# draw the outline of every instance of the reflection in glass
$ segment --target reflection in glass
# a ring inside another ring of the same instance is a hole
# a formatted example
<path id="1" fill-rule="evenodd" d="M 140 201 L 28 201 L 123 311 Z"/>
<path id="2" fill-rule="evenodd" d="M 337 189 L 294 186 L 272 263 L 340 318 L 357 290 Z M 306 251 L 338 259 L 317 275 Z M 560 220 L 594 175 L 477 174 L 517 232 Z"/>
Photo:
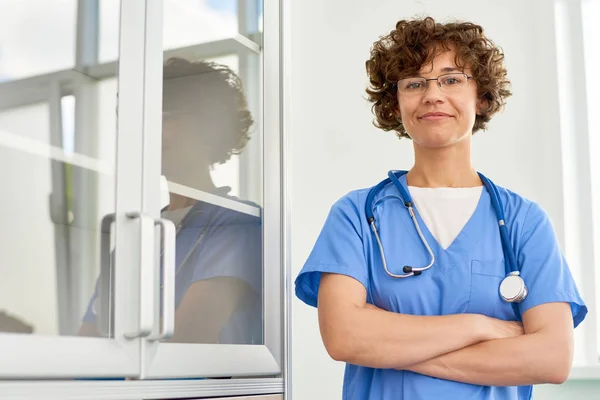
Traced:
<path id="1" fill-rule="evenodd" d="M 104 174 L 98 175 L 99 198 L 95 224 L 97 236 L 95 242 L 97 246 L 94 258 L 94 268 L 90 276 L 90 289 L 84 298 L 85 306 L 83 317 L 78 320 L 79 325 L 78 334 L 82 336 L 95 336 L 112 337 L 113 333 L 110 328 L 113 314 L 108 302 L 112 297 L 112 288 L 111 284 L 103 285 L 100 279 L 101 271 L 108 272 L 112 271 L 114 267 L 113 249 L 115 244 L 110 241 L 114 238 L 114 226 L 110 225 L 102 227 L 102 221 L 109 221 L 114 212 L 114 173 L 110 175 Z M 112 78 L 101 81 L 96 84 L 95 91 L 97 110 L 97 135 L 99 139 L 95 146 L 98 156 L 105 165 L 115 165 L 116 161 L 116 144 L 117 90 L 118 79 Z M 94 176 L 86 176 L 82 171 L 80 177 L 81 182 L 88 182 L 93 181 Z M 108 249 L 100 249 L 100 243 L 107 243 Z"/>
<path id="2" fill-rule="evenodd" d="M 77 0 L 3 0 L 0 4 L 0 82 L 19 79 L 39 74 L 43 74 L 73 67 L 75 63 L 75 43 Z"/>
<path id="3" fill-rule="evenodd" d="M 114 179 L 108 172 L 90 169 L 94 164 L 88 159 L 87 168 L 77 165 L 80 159 L 77 154 L 68 155 L 59 145 L 62 137 L 77 137 L 76 132 L 52 134 L 50 128 L 51 110 L 46 102 L 19 108 L 0 111 L 0 194 L 0 235 L 2 239 L 0 259 L 0 332 L 31 333 L 46 335 L 75 335 L 88 298 L 93 291 L 93 277 L 99 265 L 96 244 L 99 239 L 99 221 L 102 214 L 113 211 Z M 86 199 L 82 193 L 81 181 L 87 182 L 88 202 L 84 205 L 78 203 Z M 75 160 L 71 163 L 60 161 L 70 157 Z M 68 120 L 68 110 L 61 113 Z M 91 199 L 90 192 L 97 195 Z"/>
<path id="4" fill-rule="evenodd" d="M 35 142 L 33 138 L 22 138 L 20 127 L 26 131 L 27 122 L 31 121 L 30 125 L 36 132 L 29 135 L 47 141 L 50 135 L 49 128 L 49 112 L 47 104 L 42 103 L 20 109 L 0 111 L 0 164 L 0 221 L 0 236 L 2 240 L 0 255 L 0 332 L 55 334 L 59 332 L 56 285 L 54 231 L 50 218 L 48 207 L 48 196 L 52 191 L 52 184 L 48 170 L 51 163 L 46 159 L 29 154 L 15 148 L 19 139 L 29 140 L 20 143 Z"/>
<path id="5" fill-rule="evenodd" d="M 171 188 L 169 204 L 163 209 L 162 217 L 173 221 L 177 228 L 175 286 L 176 303 L 175 318 L 175 333 L 171 341 L 181 343 L 262 344 L 262 212 L 257 204 L 231 196 L 231 186 L 215 186 L 211 172 L 213 166 L 227 164 L 234 155 L 242 154 L 249 140 L 254 121 L 248 107 L 241 80 L 228 66 L 204 61 L 191 62 L 180 58 L 168 59 L 164 67 L 162 161 L 162 172 Z M 81 335 L 97 335 L 101 332 L 106 333 L 107 319 L 99 320 L 102 301 L 97 301 L 99 285 L 90 301 L 81 331 Z M 239 170 L 231 170 L 229 178 L 239 183 Z M 227 173 L 220 176 L 221 181 L 227 181 Z"/>
<path id="6" fill-rule="evenodd" d="M 100 268 L 99 245 L 102 237 L 100 223 L 103 217 L 114 212 L 114 155 L 116 136 L 114 125 L 107 129 L 101 125 L 111 119 L 102 114 L 98 119 L 99 94 L 104 84 L 97 79 L 88 79 L 74 69 L 76 62 L 81 68 L 86 62 L 94 63 L 94 57 L 87 58 L 86 54 L 96 50 L 94 28 L 77 30 L 78 5 L 93 13 L 93 2 L 70 0 L 5 0 L 0 3 L 0 95 L 2 102 L 0 119 L 0 238 L 0 332 L 24 333 L 67 336 L 77 335 L 89 300 L 94 291 L 95 278 Z M 116 87 L 113 87 L 110 113 L 114 114 Z M 18 80 L 35 76 L 35 83 L 29 80 Z"/>
<path id="7" fill-rule="evenodd" d="M 261 290 L 262 286 L 261 229 L 260 217 L 233 210 L 206 202 L 188 199 L 193 206 L 181 208 L 173 208 L 164 212 L 162 217 L 175 221 L 177 228 L 176 253 L 176 300 L 175 333 L 171 341 L 181 343 L 262 344 L 262 305 Z"/>
<path id="8" fill-rule="evenodd" d="M 262 224 L 260 208 L 256 204 L 231 196 L 229 186 L 216 187 L 211 176 L 211 169 L 214 165 L 225 164 L 234 156 L 243 152 L 249 140 L 253 119 L 248 107 L 241 80 L 228 66 L 202 61 L 191 62 L 180 58 L 167 60 L 164 71 L 163 104 L 163 148 L 162 171 L 171 185 L 170 203 L 161 216 L 173 221 L 177 228 L 176 251 L 176 305 L 174 342 L 245 344 L 262 344 Z M 239 171 L 234 171 L 230 178 L 239 180 Z"/>
<path id="9" fill-rule="evenodd" d="M 190 46 L 233 37 L 238 33 L 238 0 L 164 0 L 164 16 L 163 45 L 165 49 L 173 49 L 181 47 Z M 100 0 L 99 8 L 100 20 L 99 61 L 104 62 L 114 61 L 117 57 L 118 51 L 118 42 L 119 0 Z M 254 0 L 243 0 L 255 11 L 258 7 Z M 253 26 L 257 24 L 250 20 L 249 25 Z"/>

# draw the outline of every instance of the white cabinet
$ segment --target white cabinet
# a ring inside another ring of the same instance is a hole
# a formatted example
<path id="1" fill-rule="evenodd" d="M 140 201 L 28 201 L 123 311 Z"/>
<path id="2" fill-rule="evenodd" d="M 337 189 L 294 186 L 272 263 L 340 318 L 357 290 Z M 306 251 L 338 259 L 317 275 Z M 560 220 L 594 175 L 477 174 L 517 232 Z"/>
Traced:
<path id="1" fill-rule="evenodd" d="M 93 395 L 94 390 L 106 390 L 118 397 L 138 386 L 144 394 L 151 379 L 166 390 L 181 378 L 187 394 L 209 395 L 222 387 L 225 395 L 282 392 L 285 298 L 282 241 L 281 91 L 279 85 L 279 1 L 263 0 L 194 1 L 156 0 L 133 1 L 99 0 L 41 1 L 6 4 L 0 14 L 13 28 L 13 36 L 0 34 L 0 48 L 9 50 L 9 61 L 0 58 L 0 212 L 2 216 L 0 261 L 0 379 L 42 379 L 46 382 L 0 382 L 0 393 L 26 393 L 32 386 L 51 394 L 54 388 Z M 46 37 L 29 38 L 45 57 L 31 51 L 20 37 L 38 34 L 27 27 L 45 11 Z M 74 378 L 78 381 L 51 382 L 57 378 Z M 39 47 L 50 42 L 53 49 Z"/>

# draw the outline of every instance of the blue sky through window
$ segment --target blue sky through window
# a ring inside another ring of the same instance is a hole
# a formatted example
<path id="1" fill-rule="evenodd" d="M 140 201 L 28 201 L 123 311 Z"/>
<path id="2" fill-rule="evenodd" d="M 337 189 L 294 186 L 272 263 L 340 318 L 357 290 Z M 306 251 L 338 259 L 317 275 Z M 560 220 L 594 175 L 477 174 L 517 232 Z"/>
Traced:
<path id="1" fill-rule="evenodd" d="M 231 13 L 237 13 L 237 0 L 208 0 L 207 3 L 209 7 L 214 9 L 215 10 Z"/>

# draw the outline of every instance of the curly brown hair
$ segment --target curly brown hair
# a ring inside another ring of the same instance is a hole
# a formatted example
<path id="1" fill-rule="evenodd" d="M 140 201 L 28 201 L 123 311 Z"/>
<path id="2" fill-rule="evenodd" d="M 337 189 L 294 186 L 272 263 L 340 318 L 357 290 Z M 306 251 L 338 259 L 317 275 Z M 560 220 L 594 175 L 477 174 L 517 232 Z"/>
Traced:
<path id="1" fill-rule="evenodd" d="M 485 129 L 492 116 L 504 107 L 506 99 L 512 94 L 509 89 L 510 82 L 507 78 L 503 51 L 484 35 L 482 26 L 467 22 L 436 23 L 432 17 L 422 19 L 404 20 L 397 22 L 395 29 L 375 42 L 370 53 L 370 58 L 366 62 L 366 69 L 371 85 L 366 89 L 368 100 L 373 103 L 372 110 L 375 116 L 374 125 L 385 131 L 395 130 L 398 138 L 409 137 L 402 122 L 396 117 L 399 107 L 397 93 L 397 83 L 401 78 L 417 75 L 424 64 L 431 62 L 436 55 L 453 47 L 456 51 L 455 65 L 464 71 L 465 67 L 469 67 L 478 87 L 478 97 L 487 103 L 487 108 L 479 110 L 481 114 L 477 116 L 471 133 Z"/>
<path id="2" fill-rule="evenodd" d="M 211 163 L 218 164 L 224 163 L 230 159 L 231 155 L 236 155 L 242 152 L 250 138 L 251 128 L 254 122 L 245 97 L 242 81 L 238 75 L 232 70 L 228 66 L 202 60 L 192 61 L 177 57 L 172 57 L 165 62 L 163 68 L 163 78 L 165 85 L 163 92 L 163 111 L 190 109 L 194 120 L 190 121 L 197 131 L 199 144 L 209 146 L 211 150 Z M 189 82 L 184 86 L 180 86 L 174 93 L 168 93 L 167 81 L 182 79 Z M 194 85 L 194 79 L 200 77 L 204 78 Z M 206 125 L 213 129 L 219 127 L 217 132 L 210 129 Z M 206 121 L 211 121 L 213 125 L 207 124 Z"/>

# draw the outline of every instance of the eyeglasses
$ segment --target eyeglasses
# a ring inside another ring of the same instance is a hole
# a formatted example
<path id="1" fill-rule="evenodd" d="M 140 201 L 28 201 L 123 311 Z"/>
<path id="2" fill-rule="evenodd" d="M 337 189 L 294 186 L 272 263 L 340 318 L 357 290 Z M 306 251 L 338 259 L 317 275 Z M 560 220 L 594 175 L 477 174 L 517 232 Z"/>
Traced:
<path id="1" fill-rule="evenodd" d="M 397 86 L 399 93 L 403 95 L 415 95 L 424 93 L 427 87 L 427 81 L 437 81 L 438 87 L 445 93 L 457 93 L 464 89 L 467 85 L 469 79 L 473 79 L 473 77 L 463 73 L 450 73 L 441 75 L 436 78 L 411 77 L 402 79 L 398 81 Z"/>

